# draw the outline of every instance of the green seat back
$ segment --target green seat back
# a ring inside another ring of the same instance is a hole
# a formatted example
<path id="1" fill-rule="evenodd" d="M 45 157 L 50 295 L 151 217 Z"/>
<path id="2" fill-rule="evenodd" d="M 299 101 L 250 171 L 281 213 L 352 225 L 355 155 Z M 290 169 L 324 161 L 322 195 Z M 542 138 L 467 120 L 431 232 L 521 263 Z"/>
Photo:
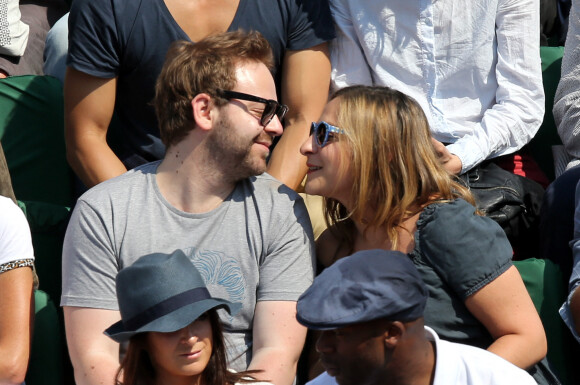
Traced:
<path id="1" fill-rule="evenodd" d="M 64 136 L 64 111 L 62 87 L 59 81 L 54 77 L 28 75 L 30 76 L 15 76 L 0 80 L 0 138 L 12 180 L 12 184 L 16 198 L 20 200 L 45 202 L 65 206 L 71 206 L 73 202 L 73 174 L 66 160 Z"/>
<path id="2" fill-rule="evenodd" d="M 35 299 L 35 314 L 33 338 L 29 365 L 25 381 L 27 385 L 63 385 L 63 349 L 64 341 L 58 316 L 56 307 L 47 294 L 40 290 L 36 290 L 34 295 Z"/>
<path id="3" fill-rule="evenodd" d="M 542 65 L 542 73 L 545 96 L 545 113 L 543 122 L 536 135 L 529 143 L 528 148 L 533 157 L 551 182 L 555 179 L 554 161 L 552 153 L 552 145 L 562 144 L 557 131 L 552 111 L 554 98 L 561 74 L 561 65 L 564 47 L 549 47 L 541 46 L 540 50 Z"/>
<path id="4" fill-rule="evenodd" d="M 513 262 L 520 273 L 525 285 L 540 316 L 545 330 L 548 344 L 548 360 L 564 385 L 578 384 L 577 363 L 580 362 L 579 347 L 569 330 L 560 317 L 558 310 L 567 297 L 567 284 L 558 265 L 549 260 L 531 258 Z"/>

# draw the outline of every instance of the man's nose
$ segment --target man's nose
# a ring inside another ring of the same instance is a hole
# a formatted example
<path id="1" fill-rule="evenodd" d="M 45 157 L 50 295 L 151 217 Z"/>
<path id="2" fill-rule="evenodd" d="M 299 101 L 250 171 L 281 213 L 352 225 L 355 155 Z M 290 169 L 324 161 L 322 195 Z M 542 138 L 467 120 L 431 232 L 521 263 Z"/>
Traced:
<path id="1" fill-rule="evenodd" d="M 264 128 L 265 131 L 274 136 L 278 136 L 282 135 L 283 131 L 283 127 L 277 115 L 275 115 L 272 119 Z"/>

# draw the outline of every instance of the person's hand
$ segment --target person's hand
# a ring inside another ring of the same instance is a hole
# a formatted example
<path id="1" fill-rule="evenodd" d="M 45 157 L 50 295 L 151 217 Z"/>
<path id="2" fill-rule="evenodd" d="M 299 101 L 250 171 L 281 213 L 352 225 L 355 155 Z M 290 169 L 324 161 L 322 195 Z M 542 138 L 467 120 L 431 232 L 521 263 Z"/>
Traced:
<path id="1" fill-rule="evenodd" d="M 443 165 L 451 174 L 458 175 L 461 173 L 462 167 L 462 163 L 459 157 L 449 152 L 445 145 L 433 138 L 431 138 L 435 150 L 440 160 Z"/>
<path id="2" fill-rule="evenodd" d="M 0 79 L 3 79 L 8 77 L 7 71 L 6 73 L 4 70 L 0 69 Z"/>

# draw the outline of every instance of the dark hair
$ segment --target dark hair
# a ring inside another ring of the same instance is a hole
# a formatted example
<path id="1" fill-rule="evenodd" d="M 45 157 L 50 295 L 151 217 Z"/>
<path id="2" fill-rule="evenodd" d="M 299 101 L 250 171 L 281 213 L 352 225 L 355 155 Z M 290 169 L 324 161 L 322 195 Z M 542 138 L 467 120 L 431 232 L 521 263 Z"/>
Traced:
<path id="1" fill-rule="evenodd" d="M 233 32 L 229 32 L 213 35 L 201 40 L 195 44 L 187 41 L 176 41 L 170 46 L 161 72 L 157 80 L 155 97 L 153 103 L 159 123 L 160 136 L 166 147 L 177 143 L 184 138 L 193 127 L 193 114 L 191 102 L 194 97 L 201 93 L 207 93 L 214 99 L 214 103 L 218 106 L 224 105 L 228 101 L 218 95 L 217 89 L 232 90 L 236 83 L 235 68 L 237 64 L 245 62 L 261 62 L 272 70 L 274 61 L 272 51 L 268 42 L 259 32 L 252 32 L 246 33 L 240 30 Z"/>
<path id="2" fill-rule="evenodd" d="M 208 363 L 202 374 L 204 384 L 219 385 L 232 385 L 238 383 L 249 383 L 256 382 L 252 375 L 260 372 L 254 370 L 235 373 L 229 371 L 227 367 L 226 350 L 221 322 L 215 308 L 207 312 L 212 330 L 213 346 L 211 355 Z M 116 375 L 116 385 L 152 385 L 155 383 L 156 373 L 149 354 L 147 350 L 146 337 L 146 333 L 139 333 L 130 339 L 128 348 L 125 356 Z"/>

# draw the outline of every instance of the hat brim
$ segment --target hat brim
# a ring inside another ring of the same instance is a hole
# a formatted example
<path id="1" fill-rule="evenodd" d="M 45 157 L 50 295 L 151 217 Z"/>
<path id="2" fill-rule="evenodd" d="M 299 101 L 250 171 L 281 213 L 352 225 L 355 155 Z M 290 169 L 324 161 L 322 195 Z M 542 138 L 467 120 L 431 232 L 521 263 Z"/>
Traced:
<path id="1" fill-rule="evenodd" d="M 365 322 L 365 320 L 357 320 L 359 319 L 352 320 L 348 320 L 350 319 L 345 320 L 329 322 L 317 322 L 303 317 L 297 313 L 296 317 L 298 322 L 309 329 L 314 330 L 322 331 L 327 330 L 332 330 L 345 327 L 356 323 Z"/>
<path id="2" fill-rule="evenodd" d="M 190 324 L 207 311 L 214 308 L 225 308 L 231 316 L 235 315 L 241 309 L 241 304 L 237 303 L 233 303 L 219 298 L 211 298 L 186 305 L 147 324 L 135 330 L 126 330 L 123 321 L 119 321 L 112 325 L 103 332 L 118 343 L 127 341 L 136 334 L 147 332 L 172 332 L 183 328 Z"/>

